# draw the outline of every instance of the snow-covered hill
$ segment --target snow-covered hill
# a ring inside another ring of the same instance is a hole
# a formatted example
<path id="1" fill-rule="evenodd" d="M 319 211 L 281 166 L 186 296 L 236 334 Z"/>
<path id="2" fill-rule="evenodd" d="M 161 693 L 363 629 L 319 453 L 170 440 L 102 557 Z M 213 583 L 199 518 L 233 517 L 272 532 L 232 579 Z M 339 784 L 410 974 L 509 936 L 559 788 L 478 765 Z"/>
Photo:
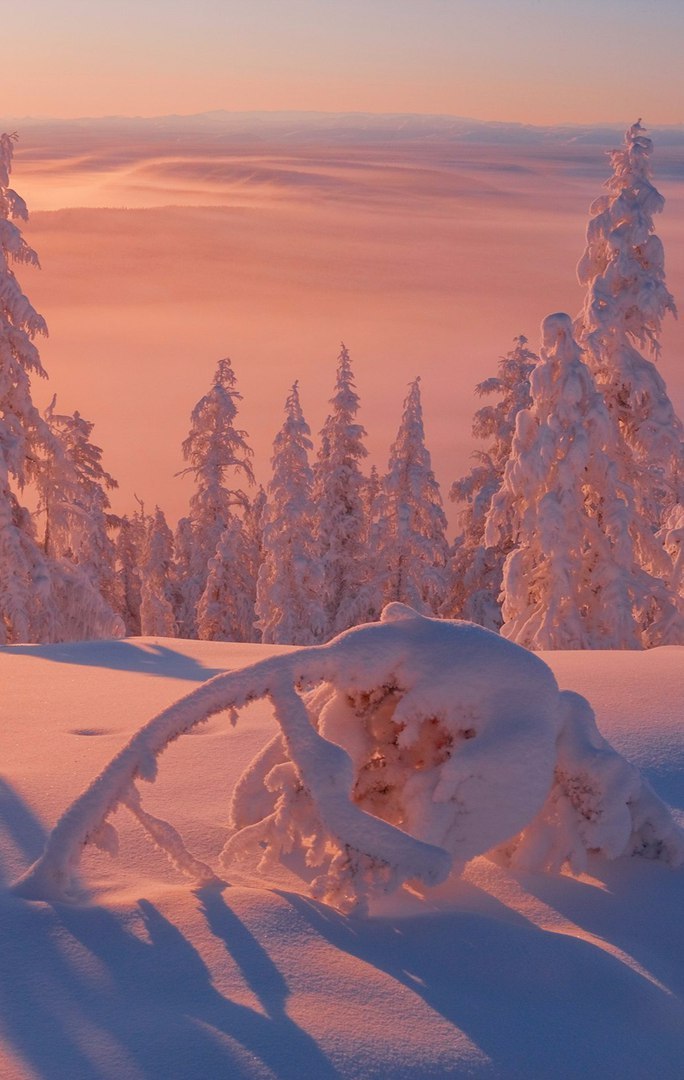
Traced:
<path id="1" fill-rule="evenodd" d="M 312 900 L 292 873 L 264 875 L 246 861 L 229 874 L 231 886 L 193 890 L 150 845 L 135 823 L 116 815 L 122 845 L 117 859 L 88 851 L 80 865 L 85 901 L 77 906 L 24 901 L 8 888 L 40 853 L 48 831 L 69 804 L 148 718 L 211 676 L 288 649 L 251 645 L 133 639 L 111 643 L 15 647 L 0 649 L 0 994 L 1 1077 L 94 1078 L 342 1077 L 347 1078 L 512 1077 L 536 1080 L 583 1077 L 679 1077 L 684 1059 L 684 873 L 644 859 L 591 860 L 588 874 L 576 877 L 514 872 L 486 858 L 473 859 L 463 876 L 420 895 L 405 891 L 375 904 L 370 918 L 349 917 Z M 561 686 L 590 699 L 605 737 L 638 767 L 684 823 L 683 648 L 645 652 L 544 653 Z M 276 729 L 267 704 L 255 703 L 242 713 L 235 729 L 220 715 L 171 746 L 161 759 L 159 780 L 144 793 L 148 809 L 173 821 L 197 856 L 211 862 L 224 843 L 230 791 L 243 768 Z"/>

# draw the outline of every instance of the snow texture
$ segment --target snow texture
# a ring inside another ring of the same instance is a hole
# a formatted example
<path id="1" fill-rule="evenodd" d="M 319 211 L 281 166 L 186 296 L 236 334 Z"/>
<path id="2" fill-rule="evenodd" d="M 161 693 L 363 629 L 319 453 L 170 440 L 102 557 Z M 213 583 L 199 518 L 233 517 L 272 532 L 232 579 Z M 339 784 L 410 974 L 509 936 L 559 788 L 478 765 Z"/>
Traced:
<path id="1" fill-rule="evenodd" d="M 108 821 L 120 832 L 120 854 L 115 860 L 89 844 L 82 862 L 78 905 L 28 901 L 10 894 L 7 888 L 39 854 L 49 825 L 149 716 L 165 708 L 189 682 L 287 652 L 282 646 L 151 639 L 0 648 L 0 976 L 5 989 L 0 1036 L 0 1074 L 4 1080 L 157 1080 L 230 1077 L 236 1080 L 300 1080 L 404 1080 L 466 1077 L 481 1080 L 679 1077 L 684 1053 L 684 874 L 656 861 L 588 854 L 586 874 L 528 872 L 497 854 L 473 858 L 462 874 L 420 895 L 412 888 L 373 897 L 369 919 L 344 915 L 305 896 L 306 886 L 280 865 L 258 876 L 252 866 L 232 865 L 231 887 L 186 888 L 125 808 Z M 681 724 L 681 646 L 637 652 L 552 652 L 543 655 L 561 686 L 571 686 L 592 701 L 602 734 L 634 763 L 684 821 L 684 742 Z M 237 730 L 218 715 L 165 752 L 155 786 L 140 785 L 150 815 L 173 822 L 201 861 L 212 867 L 225 837 L 225 797 L 260 745 L 268 741 L 276 728 L 266 699 L 241 712 Z M 255 781 L 252 804 L 260 818 L 259 792 L 271 794 Z M 272 749 L 272 768 L 281 756 L 279 731 Z"/>

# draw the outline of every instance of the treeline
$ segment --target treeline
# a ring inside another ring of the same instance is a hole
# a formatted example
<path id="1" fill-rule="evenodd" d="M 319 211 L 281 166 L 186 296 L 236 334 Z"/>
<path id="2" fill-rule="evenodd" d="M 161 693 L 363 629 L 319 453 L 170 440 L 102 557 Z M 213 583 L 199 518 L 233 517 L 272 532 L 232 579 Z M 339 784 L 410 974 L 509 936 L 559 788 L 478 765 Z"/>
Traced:
<path id="1" fill-rule="evenodd" d="M 115 485 L 91 439 L 92 425 L 77 414 L 59 415 L 54 402 L 42 416 L 31 402 L 30 377 L 44 374 L 33 339 L 46 328 L 19 287 L 11 264 L 37 261 L 15 223 L 27 210 L 9 184 L 13 138 L 0 139 L 0 223 L 3 260 L 0 283 L 0 642 L 55 641 L 138 634 L 297 644 L 319 643 L 352 626 L 377 619 L 385 603 L 402 600 L 424 614 L 471 619 L 533 648 L 636 648 L 683 641 L 684 511 L 682 492 L 682 428 L 656 367 L 662 318 L 675 307 L 665 283 L 663 253 L 652 219 L 664 203 L 650 176 L 651 141 L 637 123 L 626 134 L 624 147 L 611 153 L 612 175 L 591 209 L 586 250 L 577 270 L 587 298 L 575 322 L 562 312 L 545 318 L 538 356 L 521 336 L 477 392 L 493 400 L 477 411 L 472 431 L 481 444 L 470 474 L 454 483 L 449 494 L 460 505 L 458 538 L 449 545 L 442 501 L 426 447 L 418 378 L 410 385 L 385 475 L 364 469 L 365 439 L 349 352 L 342 346 L 330 408 L 315 451 L 295 382 L 286 400 L 283 423 L 274 441 L 270 482 L 256 493 L 247 434 L 237 425 L 240 396 L 230 360 L 220 360 L 211 386 L 192 411 L 190 429 L 182 450 L 194 487 L 187 514 L 172 533 L 160 508 L 119 518 L 111 514 L 108 493 Z M 38 510 L 31 515 L 20 499 L 27 484 L 37 492 Z"/>

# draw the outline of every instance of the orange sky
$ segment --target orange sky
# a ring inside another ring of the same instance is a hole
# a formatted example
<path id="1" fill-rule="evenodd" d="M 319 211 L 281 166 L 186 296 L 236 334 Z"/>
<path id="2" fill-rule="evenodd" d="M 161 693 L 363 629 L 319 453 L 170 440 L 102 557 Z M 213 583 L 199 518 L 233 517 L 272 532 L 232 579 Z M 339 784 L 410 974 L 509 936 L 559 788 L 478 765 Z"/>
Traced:
<path id="1" fill-rule="evenodd" d="M 221 0 L 116 0 L 28 0 L 3 6 L 3 115 L 15 117 L 184 114 L 221 108 L 433 113 L 526 123 L 626 121 L 643 114 L 651 124 L 682 123 L 681 50 L 684 39 L 684 7 L 679 0 L 473 0 Z"/>

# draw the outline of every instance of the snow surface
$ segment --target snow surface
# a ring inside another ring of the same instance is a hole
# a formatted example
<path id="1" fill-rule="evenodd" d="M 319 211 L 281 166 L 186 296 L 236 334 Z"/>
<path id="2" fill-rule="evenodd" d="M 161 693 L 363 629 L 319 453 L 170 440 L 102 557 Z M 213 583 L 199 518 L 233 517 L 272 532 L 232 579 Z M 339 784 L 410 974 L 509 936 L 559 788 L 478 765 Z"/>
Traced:
<path id="1" fill-rule="evenodd" d="M 284 867 L 263 872 L 247 859 L 226 871 L 232 886 L 191 887 L 150 842 L 128 812 L 113 815 L 121 846 L 116 860 L 89 846 L 81 863 L 83 899 L 79 904 L 26 901 L 8 888 L 40 854 L 47 834 L 65 809 L 147 721 L 210 676 L 292 652 L 284 647 L 131 638 L 122 642 L 0 648 L 0 935 L 0 1075 L 4 1077 L 259 1077 L 504 1077 L 680 1077 L 684 1055 L 684 873 L 650 860 L 589 856 L 586 871 L 576 877 L 528 872 L 482 856 L 469 862 L 464 873 L 422 894 L 405 890 L 373 902 L 369 919 L 345 915 L 308 897 L 302 881 Z M 587 696 L 609 743 L 632 761 L 684 824 L 684 739 L 681 722 L 683 648 L 671 647 L 642 652 L 543 653 L 562 687 Z M 213 866 L 224 843 L 231 791 L 257 750 L 277 733 L 270 706 L 264 700 L 244 709 L 234 729 L 223 715 L 213 717 L 165 750 L 154 785 L 141 785 L 146 813 L 174 823 L 195 856 Z"/>

